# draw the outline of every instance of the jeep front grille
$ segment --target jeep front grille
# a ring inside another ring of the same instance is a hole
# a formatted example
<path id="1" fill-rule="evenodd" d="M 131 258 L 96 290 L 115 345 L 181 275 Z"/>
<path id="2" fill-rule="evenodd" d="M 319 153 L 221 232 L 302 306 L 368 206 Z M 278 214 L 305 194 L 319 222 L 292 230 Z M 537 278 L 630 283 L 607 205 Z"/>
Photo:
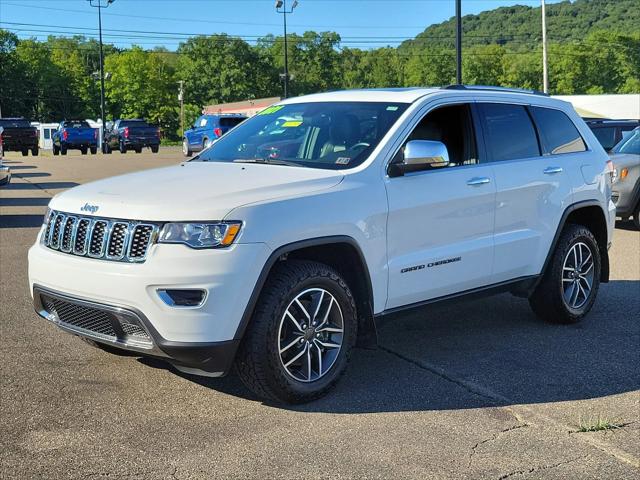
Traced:
<path id="1" fill-rule="evenodd" d="M 50 249 L 81 256 L 114 261 L 137 262 L 144 262 L 150 246 L 154 241 L 158 231 L 158 225 L 140 222 L 102 218 L 81 217 L 52 210 L 46 220 L 47 224 L 42 240 L 43 244 Z"/>

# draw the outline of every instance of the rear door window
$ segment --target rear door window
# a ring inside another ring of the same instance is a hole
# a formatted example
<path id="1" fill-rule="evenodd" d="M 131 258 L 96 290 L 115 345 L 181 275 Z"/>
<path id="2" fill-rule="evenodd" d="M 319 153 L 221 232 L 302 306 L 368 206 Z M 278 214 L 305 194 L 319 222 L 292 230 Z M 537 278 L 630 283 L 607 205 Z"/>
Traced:
<path id="1" fill-rule="evenodd" d="M 0 119 L 0 126 L 1 126 L 5 128 L 27 128 L 31 127 L 30 123 L 26 120 L 20 119 Z"/>
<path id="2" fill-rule="evenodd" d="M 518 105 L 484 103 L 479 105 L 481 117 L 483 121 L 485 140 L 489 161 L 502 161 L 540 156 L 540 150 L 536 131 L 528 112 L 524 106 Z"/>
<path id="3" fill-rule="evenodd" d="M 585 144 L 575 125 L 565 113 L 559 110 L 540 107 L 531 107 L 531 111 L 541 136 L 543 151 L 544 154 L 556 154 L 580 152 L 587 150 Z"/>

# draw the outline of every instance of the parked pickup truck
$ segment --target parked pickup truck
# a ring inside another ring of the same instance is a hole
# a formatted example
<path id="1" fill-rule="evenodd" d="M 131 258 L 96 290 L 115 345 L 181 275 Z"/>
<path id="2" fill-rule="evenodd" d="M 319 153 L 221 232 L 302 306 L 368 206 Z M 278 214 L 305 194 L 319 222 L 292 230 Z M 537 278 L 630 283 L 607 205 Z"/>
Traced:
<path id="1" fill-rule="evenodd" d="M 69 149 L 77 149 L 81 151 L 82 155 L 86 155 L 89 149 L 93 155 L 97 153 L 98 130 L 91 127 L 86 121 L 80 120 L 66 120 L 61 122 L 59 128 L 53 133 L 52 140 L 53 155 L 66 155 Z"/>
<path id="2" fill-rule="evenodd" d="M 29 121 L 23 118 L 0 118 L 0 124 L 3 128 L 3 146 L 4 152 L 11 151 L 20 151 L 23 156 L 28 156 L 29 149 L 35 157 L 39 152 L 37 129 L 30 124 Z"/>
<path id="3" fill-rule="evenodd" d="M 117 149 L 123 154 L 132 149 L 137 153 L 141 153 L 143 147 L 149 147 L 153 153 L 159 152 L 160 136 L 159 128 L 151 126 L 144 120 L 138 119 L 125 120 L 121 119 L 114 122 L 111 128 L 105 134 L 105 153 L 110 154 L 113 150 Z"/>
<path id="4" fill-rule="evenodd" d="M 191 129 L 184 132 L 183 145 L 183 154 L 187 157 L 208 147 L 211 141 L 221 137 L 229 130 L 248 118 L 240 114 L 212 114 L 210 115 L 201 115 L 195 122 Z"/>

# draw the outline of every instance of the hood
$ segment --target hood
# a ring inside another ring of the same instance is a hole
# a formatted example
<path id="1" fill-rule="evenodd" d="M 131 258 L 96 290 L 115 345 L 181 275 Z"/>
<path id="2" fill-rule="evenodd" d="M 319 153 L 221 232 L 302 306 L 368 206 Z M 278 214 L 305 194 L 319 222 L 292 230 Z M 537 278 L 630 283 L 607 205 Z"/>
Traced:
<path id="1" fill-rule="evenodd" d="M 233 209 L 243 205 L 284 197 L 301 195 L 335 186 L 342 180 L 343 176 L 340 172 L 329 170 L 273 165 L 207 162 L 189 162 L 184 164 L 133 173 L 88 183 L 71 189 L 56 196 L 49 205 L 52 209 L 80 215 L 152 221 L 192 221 L 221 220 Z"/>

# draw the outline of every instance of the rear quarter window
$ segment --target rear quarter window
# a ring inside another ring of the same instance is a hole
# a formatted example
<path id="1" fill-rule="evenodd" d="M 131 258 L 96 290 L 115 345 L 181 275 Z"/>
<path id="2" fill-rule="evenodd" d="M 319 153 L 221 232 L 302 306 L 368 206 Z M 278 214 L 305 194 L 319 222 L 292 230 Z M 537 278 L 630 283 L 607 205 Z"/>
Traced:
<path id="1" fill-rule="evenodd" d="M 543 151 L 544 154 L 557 154 L 581 152 L 586 150 L 586 146 L 581 136 L 576 127 L 569 117 L 563 111 L 541 107 L 531 107 L 531 111 L 541 136 Z"/>
<path id="2" fill-rule="evenodd" d="M 483 121 L 485 139 L 489 161 L 503 161 L 516 159 L 536 157 L 540 155 L 540 151 L 536 131 L 527 110 L 521 105 L 497 104 L 480 104 L 480 110 Z"/>

